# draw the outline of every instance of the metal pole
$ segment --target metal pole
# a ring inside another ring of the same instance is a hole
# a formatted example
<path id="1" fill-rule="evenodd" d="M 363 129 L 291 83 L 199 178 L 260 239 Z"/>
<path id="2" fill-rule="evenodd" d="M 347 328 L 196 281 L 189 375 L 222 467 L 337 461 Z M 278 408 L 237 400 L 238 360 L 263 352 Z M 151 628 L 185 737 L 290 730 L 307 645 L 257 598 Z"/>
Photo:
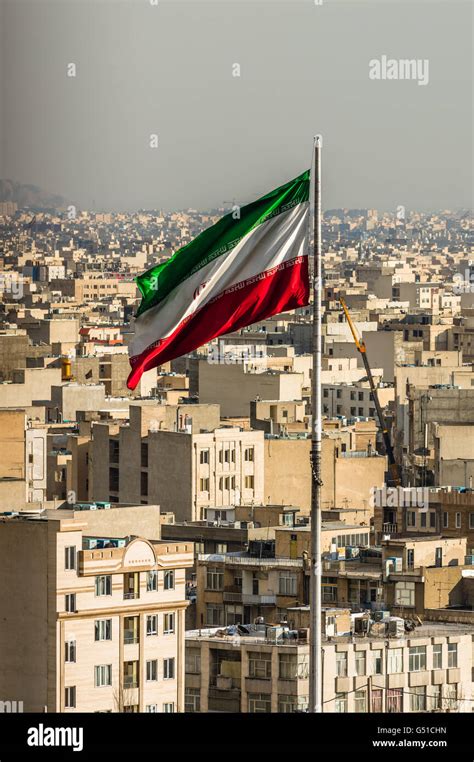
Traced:
<path id="1" fill-rule="evenodd" d="M 322 701 L 321 614 L 321 437 L 321 296 L 322 276 L 321 259 L 321 158 L 322 136 L 316 135 L 314 141 L 314 167 L 313 171 L 314 205 L 313 228 L 314 232 L 313 253 L 313 317 L 312 350 L 313 357 L 312 370 L 312 420 L 311 453 L 312 486 L 311 499 L 311 569 L 310 592 L 310 653 L 309 712 L 322 713 Z"/>

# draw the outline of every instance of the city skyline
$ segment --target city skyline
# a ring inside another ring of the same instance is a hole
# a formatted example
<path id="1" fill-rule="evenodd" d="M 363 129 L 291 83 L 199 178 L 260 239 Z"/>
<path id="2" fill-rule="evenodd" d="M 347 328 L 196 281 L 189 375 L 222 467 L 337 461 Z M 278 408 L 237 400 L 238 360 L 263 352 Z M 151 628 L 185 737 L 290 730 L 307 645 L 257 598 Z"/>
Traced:
<path id="1" fill-rule="evenodd" d="M 131 211 L 137 209 L 214 209 L 229 199 L 241 204 L 295 176 L 310 164 L 312 136 L 319 131 L 324 139 L 324 207 L 390 209 L 400 205 L 421 210 L 472 207 L 472 101 L 470 95 L 469 3 L 453 2 L 427 3 L 287 3 L 140 3 L 15 3 L 3 2 L 3 109 L 0 176 L 39 185 L 63 196 L 78 207 L 108 211 Z M 429 62 L 429 78 L 410 81 L 371 80 L 371 62 L 387 59 Z M 456 42 L 445 36 L 444 29 L 455 24 Z"/>

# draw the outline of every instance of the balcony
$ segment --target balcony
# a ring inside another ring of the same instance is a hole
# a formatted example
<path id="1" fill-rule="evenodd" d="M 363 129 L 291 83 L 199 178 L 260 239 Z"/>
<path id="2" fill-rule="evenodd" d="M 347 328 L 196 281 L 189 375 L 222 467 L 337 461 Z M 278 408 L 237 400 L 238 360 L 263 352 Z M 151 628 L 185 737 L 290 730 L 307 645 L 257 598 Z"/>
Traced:
<path id="1" fill-rule="evenodd" d="M 259 605 L 263 606 L 267 605 L 272 606 L 276 605 L 276 595 L 274 594 L 261 595 L 257 594 L 242 594 L 242 603 L 245 605 Z"/>
<path id="2" fill-rule="evenodd" d="M 138 591 L 125 591 L 123 595 L 123 599 L 126 600 L 139 599 L 140 595 Z"/>
<path id="3" fill-rule="evenodd" d="M 398 524 L 396 523 L 384 523 L 382 526 L 382 533 L 385 534 L 396 534 L 398 531 Z"/>
<path id="4" fill-rule="evenodd" d="M 139 687 L 138 678 L 129 676 L 125 676 L 124 679 L 124 685 L 123 683 L 124 690 L 127 689 L 136 689 Z"/>
<path id="5" fill-rule="evenodd" d="M 139 642 L 139 635 L 133 632 L 129 632 L 125 631 L 124 634 L 124 643 L 125 645 L 134 644 L 138 644 Z"/>
<path id="6" fill-rule="evenodd" d="M 243 596 L 241 591 L 237 592 L 233 590 L 224 590 L 223 595 L 223 601 L 226 603 L 242 603 Z"/>

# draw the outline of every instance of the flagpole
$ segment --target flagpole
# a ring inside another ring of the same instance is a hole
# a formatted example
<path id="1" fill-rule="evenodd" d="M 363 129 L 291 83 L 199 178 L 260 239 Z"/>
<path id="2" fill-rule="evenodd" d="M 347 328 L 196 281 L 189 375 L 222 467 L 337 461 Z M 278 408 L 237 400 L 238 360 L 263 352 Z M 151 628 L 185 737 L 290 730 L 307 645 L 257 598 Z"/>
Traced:
<path id="1" fill-rule="evenodd" d="M 321 602 L 321 432 L 322 427 L 321 412 L 321 289 L 322 283 L 321 248 L 321 161 L 322 136 L 318 135 L 314 137 L 313 195 L 313 294 L 312 351 L 312 398 L 311 469 L 312 473 L 311 488 L 311 562 L 310 597 L 310 664 L 309 687 L 309 712 L 322 713 Z"/>

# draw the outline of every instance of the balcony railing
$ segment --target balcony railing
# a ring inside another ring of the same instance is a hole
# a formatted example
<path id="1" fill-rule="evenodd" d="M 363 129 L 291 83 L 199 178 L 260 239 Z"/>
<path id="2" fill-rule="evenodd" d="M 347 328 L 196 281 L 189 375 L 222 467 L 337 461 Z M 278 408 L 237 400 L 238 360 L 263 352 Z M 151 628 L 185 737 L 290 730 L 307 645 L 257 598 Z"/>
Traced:
<path id="1" fill-rule="evenodd" d="M 269 595 L 249 594 L 242 594 L 242 603 L 245 605 L 276 605 L 276 595 L 274 594 Z"/>
<path id="2" fill-rule="evenodd" d="M 128 676 L 124 677 L 124 689 L 134 689 L 138 688 L 138 679 L 133 677 L 126 677 Z"/>
<path id="3" fill-rule="evenodd" d="M 242 556 L 230 554 L 198 554 L 197 559 L 201 561 L 216 563 L 222 563 L 229 566 L 248 566 L 281 567 L 285 568 L 296 567 L 302 568 L 303 564 L 303 559 L 277 558 L 263 558 L 251 557 L 247 555 Z"/>
<path id="4" fill-rule="evenodd" d="M 139 599 L 140 595 L 138 591 L 125 591 L 123 595 L 124 600 Z"/>
<path id="5" fill-rule="evenodd" d="M 398 527 L 397 523 L 384 523 L 382 526 L 382 532 L 385 534 L 393 534 L 398 532 Z"/>
<path id="6" fill-rule="evenodd" d="M 124 632 L 124 644 L 135 644 L 139 643 L 139 637 L 137 634 L 130 632 Z"/>

